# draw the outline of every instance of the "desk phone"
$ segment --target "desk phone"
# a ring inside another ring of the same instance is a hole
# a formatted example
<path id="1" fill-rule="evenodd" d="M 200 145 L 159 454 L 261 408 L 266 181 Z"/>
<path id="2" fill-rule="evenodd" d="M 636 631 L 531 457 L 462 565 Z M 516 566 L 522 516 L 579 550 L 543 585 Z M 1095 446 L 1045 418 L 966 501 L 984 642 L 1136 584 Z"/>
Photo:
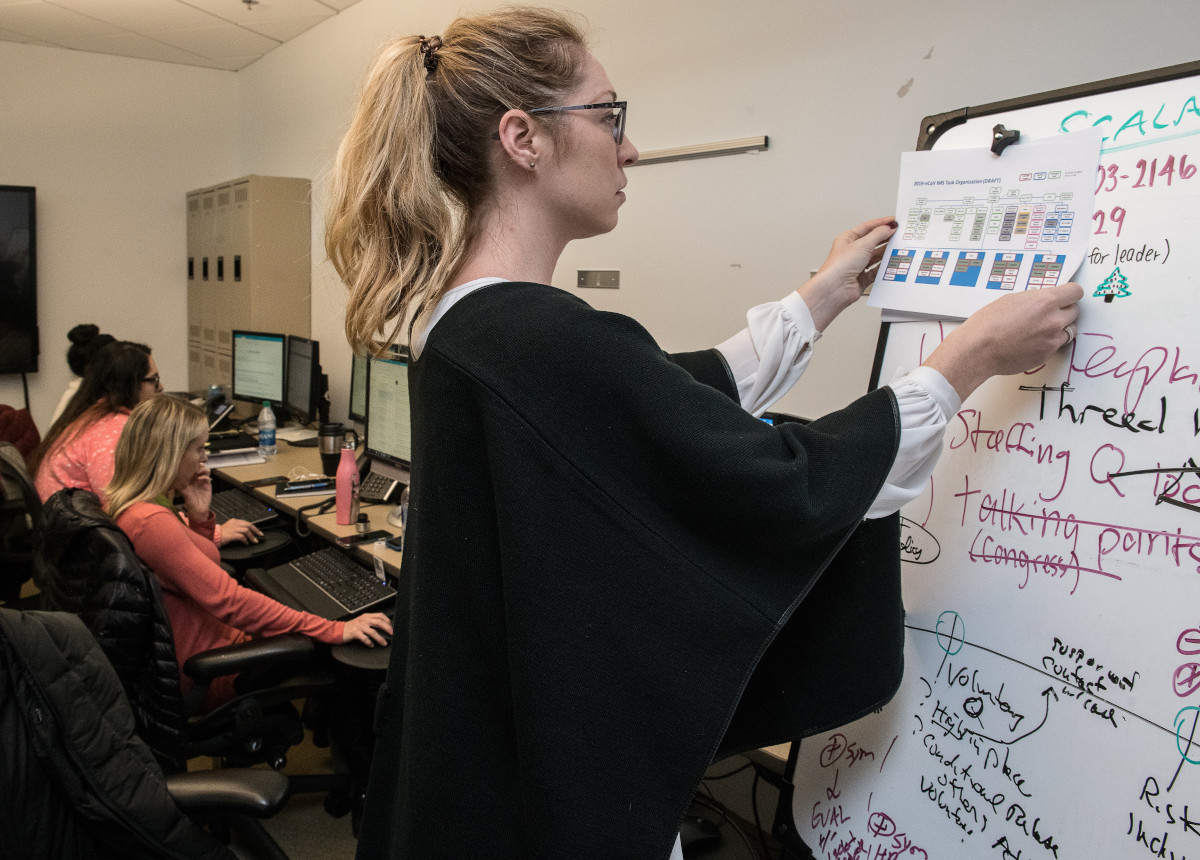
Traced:
<path id="1" fill-rule="evenodd" d="M 400 480 L 392 478 L 376 471 L 370 471 L 361 481 L 359 489 L 359 498 L 363 501 L 389 503 L 394 501 L 405 486 Z"/>

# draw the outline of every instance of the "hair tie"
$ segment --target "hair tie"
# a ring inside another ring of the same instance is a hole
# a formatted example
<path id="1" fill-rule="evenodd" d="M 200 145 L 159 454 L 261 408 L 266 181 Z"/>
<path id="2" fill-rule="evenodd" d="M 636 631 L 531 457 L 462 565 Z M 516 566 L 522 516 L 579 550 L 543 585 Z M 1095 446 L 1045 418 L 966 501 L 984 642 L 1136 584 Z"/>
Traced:
<path id="1" fill-rule="evenodd" d="M 428 74 L 433 74 L 437 69 L 439 58 L 436 53 L 443 43 L 442 39 L 438 36 L 428 37 L 423 36 L 419 36 L 420 47 L 420 51 L 424 56 L 423 64 Z"/>

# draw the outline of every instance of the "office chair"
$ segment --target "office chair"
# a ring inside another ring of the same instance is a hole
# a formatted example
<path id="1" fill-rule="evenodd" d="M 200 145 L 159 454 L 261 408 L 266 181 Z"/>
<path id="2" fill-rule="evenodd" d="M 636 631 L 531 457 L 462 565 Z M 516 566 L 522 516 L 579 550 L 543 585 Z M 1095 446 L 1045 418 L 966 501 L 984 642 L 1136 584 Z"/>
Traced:
<path id="1" fill-rule="evenodd" d="M 259 639 L 194 655 L 182 669 L 196 684 L 186 699 L 181 693 L 173 636 L 157 579 L 137 557 L 127 536 L 103 510 L 95 494 L 68 488 L 54 494 L 43 507 L 41 525 L 35 544 L 35 579 L 42 592 L 44 608 L 78 614 L 100 645 L 125 689 L 141 736 L 168 773 L 185 770 L 187 758 L 208 754 L 238 767 L 265 761 L 278 771 L 286 764 L 286 750 L 304 739 L 300 717 L 291 701 L 335 691 L 331 672 L 311 667 L 315 647 L 309 638 L 296 634 Z M 277 684 L 243 694 L 205 714 L 199 707 L 210 684 L 215 678 L 248 671 L 262 672 L 282 678 Z"/>
<path id="2" fill-rule="evenodd" d="M 19 605 L 19 597 L 22 586 L 33 576 L 33 536 L 40 522 L 41 501 L 27 473 L 24 457 L 12 442 L 0 441 L 0 601 L 11 607 L 34 608 L 37 600 L 29 599 Z"/>
<path id="3" fill-rule="evenodd" d="M 223 770 L 165 776 L 147 745 L 136 735 L 134 717 L 113 669 L 81 620 L 71 614 L 12 610 L 0 608 L 0 735 L 6 739 L 0 750 L 0 826 L 7 856 L 124 858 L 129 857 L 190 858 L 194 860 L 233 860 L 234 854 L 201 827 L 200 822 L 218 822 L 237 829 L 256 849 L 255 856 L 287 860 L 258 820 L 274 814 L 288 798 L 288 777 L 270 770 Z"/>

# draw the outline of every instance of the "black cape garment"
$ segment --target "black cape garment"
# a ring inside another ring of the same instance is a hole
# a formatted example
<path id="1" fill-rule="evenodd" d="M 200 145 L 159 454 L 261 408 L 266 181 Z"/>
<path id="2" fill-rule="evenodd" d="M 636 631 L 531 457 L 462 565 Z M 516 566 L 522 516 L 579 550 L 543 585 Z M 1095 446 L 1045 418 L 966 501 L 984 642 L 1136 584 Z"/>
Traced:
<path id="1" fill-rule="evenodd" d="M 537 284 L 502 283 L 469 294 L 444 315 L 409 372 L 413 414 L 413 463 L 409 523 L 401 571 L 410 606 L 398 608 L 391 664 L 377 717 L 378 738 L 358 852 L 359 859 L 668 858 L 682 817 L 708 763 L 733 752 L 799 738 L 842 724 L 883 705 L 900 683 L 903 638 L 897 516 L 862 522 L 894 459 L 900 427 L 891 389 L 879 389 L 813 424 L 770 426 L 743 411 L 723 358 L 715 350 L 668 357 L 641 326 L 625 316 L 597 311 L 565 291 Z"/>

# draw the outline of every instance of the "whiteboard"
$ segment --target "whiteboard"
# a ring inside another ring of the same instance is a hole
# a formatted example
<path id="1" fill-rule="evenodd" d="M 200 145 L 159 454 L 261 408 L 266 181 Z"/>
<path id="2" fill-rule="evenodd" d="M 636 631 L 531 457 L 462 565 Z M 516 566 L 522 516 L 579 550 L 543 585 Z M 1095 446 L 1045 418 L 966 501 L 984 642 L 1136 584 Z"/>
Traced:
<path id="1" fill-rule="evenodd" d="M 1040 370 L 992 380 L 968 399 L 947 430 L 944 454 L 925 493 L 901 511 L 907 665 L 900 691 L 887 707 L 863 720 L 803 741 L 796 760 L 793 816 L 798 834 L 819 858 L 1059 858 L 1200 857 L 1200 473 L 1184 471 L 1200 462 L 1200 66 L 1194 65 L 931 118 L 922 126 L 922 141 L 938 147 L 988 147 L 996 122 L 1035 140 L 1106 120 L 1089 254 L 1074 279 L 1086 288 L 1077 340 Z M 948 322 L 893 323 L 881 337 L 876 379 L 919 365 L 951 327 Z"/>

